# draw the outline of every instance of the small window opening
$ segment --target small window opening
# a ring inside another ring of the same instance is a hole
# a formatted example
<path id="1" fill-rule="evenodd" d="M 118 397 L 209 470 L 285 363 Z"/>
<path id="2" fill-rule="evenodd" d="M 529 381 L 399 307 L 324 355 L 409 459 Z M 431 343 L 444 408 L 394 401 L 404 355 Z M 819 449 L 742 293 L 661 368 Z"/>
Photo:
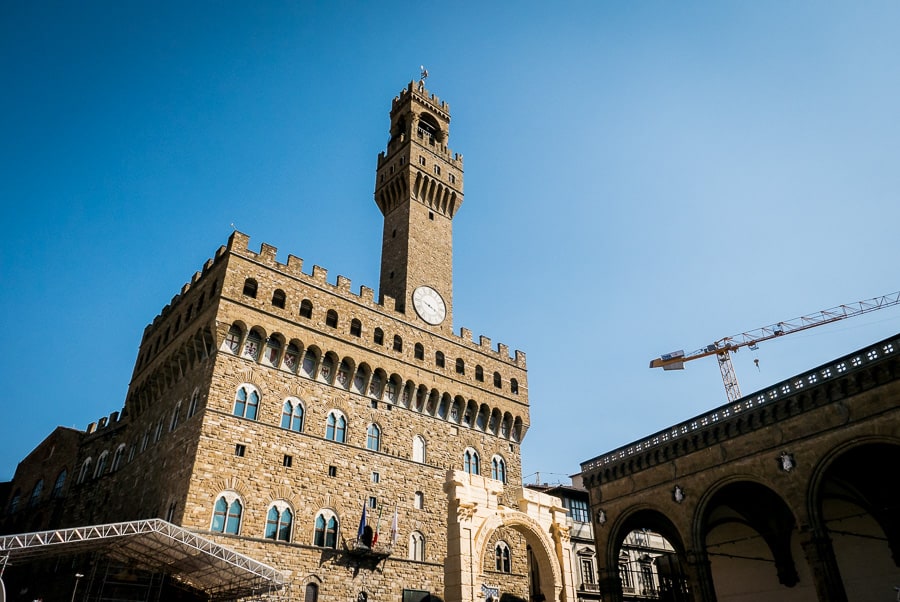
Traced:
<path id="1" fill-rule="evenodd" d="M 235 456 L 242 457 L 244 457 L 246 452 L 246 446 L 243 444 L 236 444 L 235 449 Z"/>

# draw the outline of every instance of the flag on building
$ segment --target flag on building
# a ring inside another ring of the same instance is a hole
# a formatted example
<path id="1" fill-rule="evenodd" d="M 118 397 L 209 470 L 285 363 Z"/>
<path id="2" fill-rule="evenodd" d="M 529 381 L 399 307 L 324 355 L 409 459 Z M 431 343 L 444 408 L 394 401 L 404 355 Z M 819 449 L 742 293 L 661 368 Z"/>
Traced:
<path id="1" fill-rule="evenodd" d="M 357 536 L 357 545 L 359 545 L 362 540 L 367 522 L 367 512 L 366 503 L 364 500 L 363 504 L 362 513 Z"/>
<path id="2" fill-rule="evenodd" d="M 394 515 L 392 520 L 391 531 L 391 544 L 392 546 L 396 543 L 398 535 L 398 511 L 395 505 L 395 510 Z"/>
<path id="3" fill-rule="evenodd" d="M 383 509 L 383 505 L 380 505 L 379 510 L 378 519 L 377 519 L 372 541 L 372 547 L 374 548 L 375 544 L 377 543 L 380 529 L 380 523 Z"/>

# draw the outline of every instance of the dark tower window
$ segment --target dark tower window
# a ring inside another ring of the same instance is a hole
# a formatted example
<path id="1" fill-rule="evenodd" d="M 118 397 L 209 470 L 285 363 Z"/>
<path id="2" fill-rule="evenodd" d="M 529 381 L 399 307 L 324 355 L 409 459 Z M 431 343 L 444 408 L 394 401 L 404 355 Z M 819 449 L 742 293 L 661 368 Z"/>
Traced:
<path id="1" fill-rule="evenodd" d="M 445 367 L 445 359 L 444 354 L 440 351 L 435 352 L 435 363 L 436 367 L 440 367 L 441 368 Z"/>
<path id="2" fill-rule="evenodd" d="M 336 328 L 338 323 L 338 315 L 336 311 L 332 310 L 328 310 L 326 317 L 326 326 L 333 328 Z"/>
<path id="3" fill-rule="evenodd" d="M 245 280 L 243 288 L 243 295 L 256 299 L 258 286 L 256 279 L 249 278 Z"/>
<path id="4" fill-rule="evenodd" d="M 402 350 L 402 339 L 399 335 L 395 335 L 393 341 L 393 350 L 397 352 L 401 352 Z"/>
<path id="5" fill-rule="evenodd" d="M 501 377 L 499 373 L 500 372 L 494 372 L 493 377 L 493 383 L 496 388 L 501 388 L 502 384 Z"/>
<path id="6" fill-rule="evenodd" d="M 457 374 L 465 374 L 465 368 L 464 361 L 460 358 L 459 357 L 456 361 L 455 368 Z"/>
<path id="7" fill-rule="evenodd" d="M 384 345 L 384 333 L 382 329 L 376 328 L 374 331 L 374 335 L 373 339 L 375 344 L 380 345 Z"/>
<path id="8" fill-rule="evenodd" d="M 518 394 L 518 383 L 516 379 L 511 379 L 510 382 L 510 389 L 511 393 L 516 394 Z"/>
<path id="9" fill-rule="evenodd" d="M 350 327 L 350 335 L 358 337 L 361 335 L 361 322 L 357 319 L 352 319 Z"/>
<path id="10" fill-rule="evenodd" d="M 483 369 L 480 365 L 476 365 L 475 372 L 475 379 L 480 382 L 484 382 L 484 374 Z"/>
<path id="11" fill-rule="evenodd" d="M 274 291 L 272 299 L 272 305 L 279 308 L 284 309 L 286 301 L 286 295 L 284 291 L 280 289 Z"/>
<path id="12" fill-rule="evenodd" d="M 313 305 L 308 299 L 304 299 L 301 303 L 299 313 L 300 316 L 306 318 L 311 318 L 312 316 Z"/>
<path id="13" fill-rule="evenodd" d="M 424 359 L 424 346 L 420 343 L 416 343 L 414 349 L 414 355 L 415 359 L 422 360 Z"/>

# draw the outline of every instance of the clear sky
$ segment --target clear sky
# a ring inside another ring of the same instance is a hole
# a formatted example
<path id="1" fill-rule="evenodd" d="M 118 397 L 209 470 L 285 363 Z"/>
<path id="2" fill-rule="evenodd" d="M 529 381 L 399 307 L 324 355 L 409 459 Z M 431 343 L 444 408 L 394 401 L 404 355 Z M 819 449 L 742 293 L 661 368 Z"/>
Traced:
<path id="1" fill-rule="evenodd" d="M 17 463 L 57 425 L 81 427 L 122 407 L 143 329 L 237 227 L 251 237 L 251 249 L 269 242 L 283 262 L 290 253 L 359 285 L 377 288 L 382 218 L 372 198 L 376 157 L 387 146 L 390 100 L 427 65 L 429 89 L 452 105 L 450 147 L 465 156 L 465 203 L 454 221 L 454 329 L 465 327 L 527 353 L 532 425 L 522 445 L 526 480 L 565 481 L 583 461 L 722 404 L 726 399 L 715 360 L 698 360 L 679 373 L 648 369 L 649 360 L 667 351 L 696 349 L 717 339 L 836 305 L 899 291 L 897 242 L 900 219 L 900 2 L 719 2 L 56 2 L 9 0 L 0 4 L 0 195 L 4 231 L 0 244 L 0 324 L 8 348 L 0 368 L 3 416 L 0 426 L 0 480 L 11 479 Z M 900 310 L 894 307 L 774 341 L 735 355 L 735 369 L 745 394 L 899 332 Z"/>

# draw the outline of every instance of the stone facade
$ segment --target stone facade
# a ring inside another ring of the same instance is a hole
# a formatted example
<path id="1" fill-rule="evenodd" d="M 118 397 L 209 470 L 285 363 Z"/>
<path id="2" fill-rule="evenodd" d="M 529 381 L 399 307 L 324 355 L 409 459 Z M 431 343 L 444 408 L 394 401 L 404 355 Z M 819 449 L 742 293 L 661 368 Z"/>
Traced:
<path id="1" fill-rule="evenodd" d="M 879 600 L 893 596 L 900 562 L 900 512 L 893 475 L 900 458 L 900 335 L 889 338 L 584 463 L 581 475 L 590 493 L 602 593 L 609 600 L 624 600 L 627 585 L 617 567 L 624 541 L 634 530 L 646 528 L 663 536 L 675 550 L 667 567 L 659 567 L 660 595 L 673 600 L 721 602 L 755 599 L 778 601 L 818 600 L 822 601 Z"/>
<path id="2" fill-rule="evenodd" d="M 5 506 L 5 533 L 158 517 L 203 534 L 224 545 L 284 571 L 289 577 L 289 596 L 299 599 L 312 584 L 323 600 L 351 599 L 364 591 L 371 600 L 401 600 L 406 589 L 457 599 L 446 592 L 448 569 L 448 523 L 456 519 L 445 483 L 458 471 L 493 483 L 497 491 L 521 482 L 520 444 L 530 424 L 525 354 L 481 336 L 477 342 L 466 327 L 454 334 L 452 320 L 452 220 L 462 201 L 462 158 L 446 149 L 450 108 L 427 92 L 421 82 L 402 91 L 391 111 L 391 142 L 378 161 L 376 201 L 385 218 L 380 297 L 363 285 L 356 294 L 342 275 L 332 283 L 319 265 L 304 273 L 302 260 L 292 255 L 280 264 L 270 244 L 250 251 L 248 237 L 237 231 L 145 329 L 123 410 L 77 431 L 55 433 L 21 464 L 11 487 L 21 495 L 41 477 L 46 483 L 64 468 L 69 476 L 57 498 L 39 497 L 27 508 Z M 480 572 L 503 590 L 528 599 L 529 558 L 524 537 L 499 525 L 491 541 L 501 538 L 511 547 L 512 571 L 496 573 L 487 562 Z M 411 298 L 419 286 L 432 287 L 445 303 L 445 319 L 425 321 Z M 365 505 L 370 528 L 379 530 L 379 542 L 367 552 L 357 550 L 357 529 Z M 31 461 L 54 447 L 58 438 L 66 438 L 67 448 L 42 464 Z"/>

